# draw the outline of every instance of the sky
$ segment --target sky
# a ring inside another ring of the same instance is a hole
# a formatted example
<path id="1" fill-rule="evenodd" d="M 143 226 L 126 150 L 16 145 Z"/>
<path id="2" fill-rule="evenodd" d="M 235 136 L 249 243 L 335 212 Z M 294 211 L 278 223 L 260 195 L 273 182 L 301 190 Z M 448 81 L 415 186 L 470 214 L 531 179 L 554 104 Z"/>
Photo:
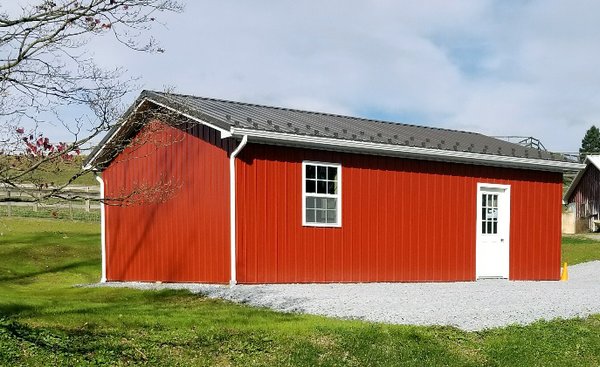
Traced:
<path id="1" fill-rule="evenodd" d="M 156 25 L 151 32 L 165 50 L 163 54 L 145 54 L 131 51 L 107 38 L 94 43 L 91 51 L 98 64 L 107 67 L 122 66 L 129 70 L 129 75 L 138 76 L 140 89 L 162 90 L 168 88 L 180 93 L 254 103 L 328 112 L 430 126 L 473 131 L 495 136 L 536 136 L 550 151 L 577 152 L 584 134 L 591 125 L 600 123 L 600 2 L 580 0 L 561 1 L 551 0 L 431 0 L 427 1 L 373 0 L 302 0 L 235 0 L 207 1 L 189 0 L 183 14 L 162 14 L 157 17 L 164 25 Z M 130 95 L 125 103 L 131 103 L 137 95 Z"/>

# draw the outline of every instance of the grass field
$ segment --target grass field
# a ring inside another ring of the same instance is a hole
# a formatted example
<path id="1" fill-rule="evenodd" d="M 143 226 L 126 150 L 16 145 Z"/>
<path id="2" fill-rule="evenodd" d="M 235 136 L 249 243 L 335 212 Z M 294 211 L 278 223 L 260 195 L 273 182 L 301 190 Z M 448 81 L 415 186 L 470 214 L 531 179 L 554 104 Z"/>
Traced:
<path id="1" fill-rule="evenodd" d="M 600 242 L 581 236 L 564 236 L 562 242 L 562 255 L 563 261 L 568 263 L 569 265 L 573 265 L 594 260 L 600 260 Z"/>
<path id="2" fill-rule="evenodd" d="M 448 327 L 418 327 L 385 325 L 301 315 L 283 314 L 205 298 L 183 292 L 147 292 L 123 289 L 73 287 L 74 284 L 96 282 L 99 277 L 99 229 L 96 223 L 11 218 L 0 220 L 0 365 L 13 366 L 79 365 L 242 366 L 414 366 L 432 365 L 469 366 L 489 365 L 494 366 L 596 366 L 600 364 L 600 315 L 584 319 L 539 322 L 525 327 L 516 326 L 471 333 Z M 582 259 L 570 249 L 580 251 L 583 244 L 569 244 L 565 255 Z"/>
<path id="3" fill-rule="evenodd" d="M 66 183 L 72 177 L 80 171 L 86 156 L 77 156 L 69 161 L 53 161 L 43 165 L 32 172 L 21 177 L 18 181 L 21 183 L 46 184 L 59 185 Z M 92 173 L 88 173 L 74 180 L 73 185 L 92 186 L 96 186 L 99 184 Z M 27 163 L 24 167 L 28 167 Z"/>

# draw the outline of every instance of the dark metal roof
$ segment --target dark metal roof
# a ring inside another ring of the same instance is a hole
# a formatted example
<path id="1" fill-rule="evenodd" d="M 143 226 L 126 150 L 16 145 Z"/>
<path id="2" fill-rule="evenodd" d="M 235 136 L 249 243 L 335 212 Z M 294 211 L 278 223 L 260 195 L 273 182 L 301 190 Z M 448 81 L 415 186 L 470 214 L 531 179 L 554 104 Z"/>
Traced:
<path id="1" fill-rule="evenodd" d="M 525 147 L 517 144 L 472 132 L 414 125 L 324 113 L 238 102 L 217 99 L 151 91 L 143 91 L 135 104 L 146 99 L 161 104 L 184 114 L 203 120 L 225 130 L 236 128 L 250 129 L 281 133 L 388 144 L 451 151 L 477 153 L 500 156 L 558 161 L 568 161 L 560 154 Z M 116 130 L 112 130 L 90 155 L 91 158 Z"/>
<path id="2" fill-rule="evenodd" d="M 320 136 L 334 138 L 437 149 L 550 160 L 565 160 L 561 155 L 526 147 L 477 133 L 439 128 L 420 126 L 339 115 L 326 113 L 305 111 L 287 108 L 275 107 L 200 97 L 156 92 L 146 92 L 150 98 L 153 95 L 177 108 L 203 115 L 198 117 L 209 117 L 211 123 L 218 122 L 237 127 L 295 134 Z"/>

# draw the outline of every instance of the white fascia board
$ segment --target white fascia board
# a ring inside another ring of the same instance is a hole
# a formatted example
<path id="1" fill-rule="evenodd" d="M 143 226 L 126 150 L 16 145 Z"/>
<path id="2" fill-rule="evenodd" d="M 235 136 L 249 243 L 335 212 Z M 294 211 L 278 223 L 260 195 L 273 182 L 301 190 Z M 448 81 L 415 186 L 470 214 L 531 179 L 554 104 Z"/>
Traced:
<path id="1" fill-rule="evenodd" d="M 145 98 L 149 101 L 156 105 L 169 110 L 177 114 L 184 116 L 201 124 L 212 128 L 220 132 L 221 136 L 221 139 L 230 138 L 232 135 L 231 131 L 227 129 L 224 129 L 208 122 L 193 116 L 171 107 L 156 101 L 150 98 Z"/>
<path id="2" fill-rule="evenodd" d="M 114 137 L 118 135 L 118 134 L 127 123 L 129 116 L 135 115 L 140 108 L 146 101 L 145 97 L 144 99 L 139 102 L 132 112 L 126 119 L 121 122 L 121 124 L 108 139 L 100 148 L 89 161 L 88 165 L 82 166 L 83 170 L 88 170 L 93 168 L 93 164 L 97 158 L 103 151 L 106 146 L 111 142 Z"/>
<path id="3" fill-rule="evenodd" d="M 220 132 L 222 139 L 228 138 L 232 136 L 232 132 L 200 119 L 191 115 L 185 113 L 161 103 L 153 99 L 146 97 L 140 101 L 131 114 L 129 114 L 119 127 L 108 139 L 103 145 L 89 161 L 89 163 L 82 168 L 85 170 L 92 169 L 94 163 L 96 159 L 104 149 L 111 141 L 122 129 L 129 121 L 131 116 L 135 116 L 140 108 L 145 102 L 149 102 L 161 107 L 169 110 L 175 113 L 186 117 L 203 125 L 205 125 L 216 130 Z"/>
<path id="4" fill-rule="evenodd" d="M 392 156 L 400 156 L 408 158 L 427 160 L 447 161 L 482 165 L 530 169 L 559 172 L 580 170 L 585 167 L 584 164 L 547 160 L 515 157 L 456 151 L 443 150 L 387 144 L 322 137 L 291 134 L 240 128 L 232 128 L 232 134 L 241 136 L 245 135 L 256 141 L 283 143 L 287 145 L 295 144 L 307 147 L 323 148 L 337 150 L 341 150 Z"/>

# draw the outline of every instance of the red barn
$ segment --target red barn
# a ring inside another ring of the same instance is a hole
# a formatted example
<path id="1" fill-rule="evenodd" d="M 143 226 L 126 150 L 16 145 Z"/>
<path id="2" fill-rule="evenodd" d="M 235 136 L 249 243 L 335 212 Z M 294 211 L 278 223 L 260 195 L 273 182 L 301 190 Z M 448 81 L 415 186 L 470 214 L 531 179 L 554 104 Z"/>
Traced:
<path id="1" fill-rule="evenodd" d="M 86 164 L 100 172 L 105 203 L 102 216 L 103 260 L 103 281 L 138 281 L 242 283 L 470 281 L 489 276 L 517 280 L 558 280 L 560 275 L 562 171 L 581 169 L 581 165 L 564 160 L 562 156 L 517 145 L 475 133 L 370 120 L 359 118 L 180 95 L 145 91 L 90 156 Z"/>
<path id="2" fill-rule="evenodd" d="M 564 202 L 573 205 L 577 232 L 588 231 L 596 232 L 600 226 L 600 155 L 587 155 L 584 162 L 585 167 L 576 175 L 564 196 Z"/>

